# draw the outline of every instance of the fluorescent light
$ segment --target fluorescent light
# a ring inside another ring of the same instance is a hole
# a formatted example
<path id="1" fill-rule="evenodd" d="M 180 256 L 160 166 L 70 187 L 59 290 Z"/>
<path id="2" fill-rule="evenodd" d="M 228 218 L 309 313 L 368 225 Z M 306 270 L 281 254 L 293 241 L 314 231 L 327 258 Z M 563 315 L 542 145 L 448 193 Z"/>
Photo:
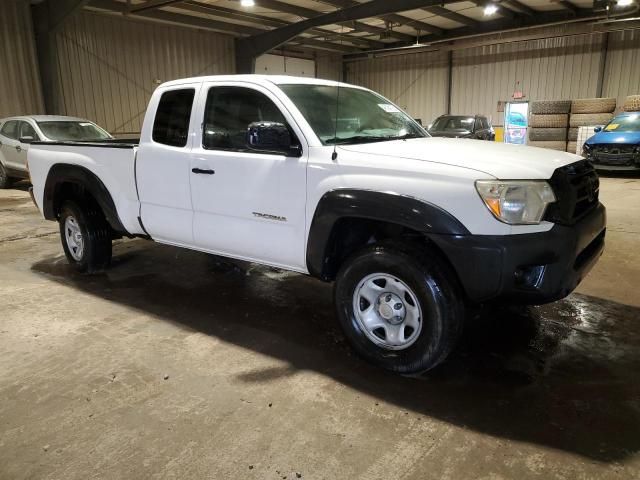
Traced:
<path id="1" fill-rule="evenodd" d="M 618 0 L 617 2 L 617 6 L 623 7 L 630 6 L 633 2 L 633 0 Z"/>
<path id="2" fill-rule="evenodd" d="M 498 6 L 492 3 L 490 3 L 486 5 L 484 9 L 484 15 L 486 16 L 490 16 L 494 14 L 498 11 Z"/>
<path id="3" fill-rule="evenodd" d="M 240 0 L 240 3 L 242 7 L 251 7 L 255 6 L 255 4 L 254 0 Z"/>

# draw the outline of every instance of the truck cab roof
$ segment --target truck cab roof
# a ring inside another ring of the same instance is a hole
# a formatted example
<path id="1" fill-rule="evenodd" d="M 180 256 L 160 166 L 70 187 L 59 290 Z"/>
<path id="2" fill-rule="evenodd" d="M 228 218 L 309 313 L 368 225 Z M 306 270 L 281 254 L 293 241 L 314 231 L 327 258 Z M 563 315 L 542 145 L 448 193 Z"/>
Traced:
<path id="1" fill-rule="evenodd" d="M 222 81 L 242 81 L 260 84 L 273 84 L 277 85 L 292 84 L 302 84 L 332 86 L 338 86 L 348 88 L 356 88 L 365 89 L 365 88 L 350 84 L 329 80 L 315 78 L 283 75 L 242 74 L 236 75 L 220 75 L 192 77 L 174 80 L 161 84 L 159 88 L 175 86 L 188 83 Z"/>

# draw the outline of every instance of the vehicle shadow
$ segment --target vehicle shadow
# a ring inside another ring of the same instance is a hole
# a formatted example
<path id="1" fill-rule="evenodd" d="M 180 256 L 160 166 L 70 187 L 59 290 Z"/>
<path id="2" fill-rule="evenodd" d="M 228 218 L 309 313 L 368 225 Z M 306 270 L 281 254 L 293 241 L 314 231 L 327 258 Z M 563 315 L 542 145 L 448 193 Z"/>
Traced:
<path id="1" fill-rule="evenodd" d="M 145 312 L 186 329 L 194 330 L 286 362 L 288 366 L 248 372 L 238 379 L 248 383 L 265 382 L 303 370 L 316 371 L 350 387 L 421 416 L 433 418 L 487 434 L 568 451 L 602 462 L 620 461 L 640 450 L 640 390 L 638 379 L 640 352 L 638 348 L 640 309 L 580 294 L 548 306 L 526 308 L 489 306 L 472 313 L 458 349 L 445 364 L 418 378 L 408 378 L 382 371 L 361 361 L 347 345 L 334 317 L 330 286 L 305 276 L 185 250 L 136 240 L 116 242 L 112 268 L 103 275 L 88 277 L 74 273 L 61 256 L 50 257 L 33 265 L 31 269 L 51 280 L 70 285 L 83 292 Z M 267 343 L 261 339 L 260 331 L 271 339 Z"/>

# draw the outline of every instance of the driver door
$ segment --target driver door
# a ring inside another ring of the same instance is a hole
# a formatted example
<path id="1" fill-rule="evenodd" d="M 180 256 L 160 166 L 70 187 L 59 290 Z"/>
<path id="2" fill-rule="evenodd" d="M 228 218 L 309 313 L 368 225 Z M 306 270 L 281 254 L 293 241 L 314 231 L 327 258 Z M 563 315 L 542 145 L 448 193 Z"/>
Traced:
<path id="1" fill-rule="evenodd" d="M 305 218 L 307 149 L 303 142 L 303 157 L 288 157 L 283 154 L 250 150 L 246 144 L 246 133 L 250 122 L 271 121 L 285 124 L 299 143 L 303 136 L 281 103 L 263 87 L 239 82 L 229 83 L 212 82 L 203 84 L 197 117 L 202 126 L 196 134 L 190 162 L 194 245 L 205 250 L 247 260 L 252 260 L 306 272 L 305 251 Z"/>

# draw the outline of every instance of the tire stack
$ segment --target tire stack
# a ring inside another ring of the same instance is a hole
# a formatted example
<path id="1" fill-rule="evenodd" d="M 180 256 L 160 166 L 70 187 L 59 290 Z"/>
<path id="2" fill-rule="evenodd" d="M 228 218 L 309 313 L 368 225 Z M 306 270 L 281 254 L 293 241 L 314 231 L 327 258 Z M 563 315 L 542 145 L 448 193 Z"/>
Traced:
<path id="1" fill-rule="evenodd" d="M 613 113 L 616 107 L 616 98 L 590 98 L 588 99 L 581 99 L 573 100 L 571 105 L 570 126 L 568 133 L 568 137 L 567 152 L 576 153 L 579 126 L 592 126 L 603 125 L 609 122 L 613 117 Z"/>
<path id="2" fill-rule="evenodd" d="M 624 103 L 623 108 L 625 112 L 640 112 L 640 95 L 632 95 L 627 97 Z"/>
<path id="3" fill-rule="evenodd" d="M 532 102 L 531 107 L 531 116 L 529 124 L 529 140 L 528 144 L 532 146 L 564 151 L 566 147 L 568 120 L 571 107 L 571 101 L 567 100 L 556 100 L 554 101 L 542 101 Z"/>

